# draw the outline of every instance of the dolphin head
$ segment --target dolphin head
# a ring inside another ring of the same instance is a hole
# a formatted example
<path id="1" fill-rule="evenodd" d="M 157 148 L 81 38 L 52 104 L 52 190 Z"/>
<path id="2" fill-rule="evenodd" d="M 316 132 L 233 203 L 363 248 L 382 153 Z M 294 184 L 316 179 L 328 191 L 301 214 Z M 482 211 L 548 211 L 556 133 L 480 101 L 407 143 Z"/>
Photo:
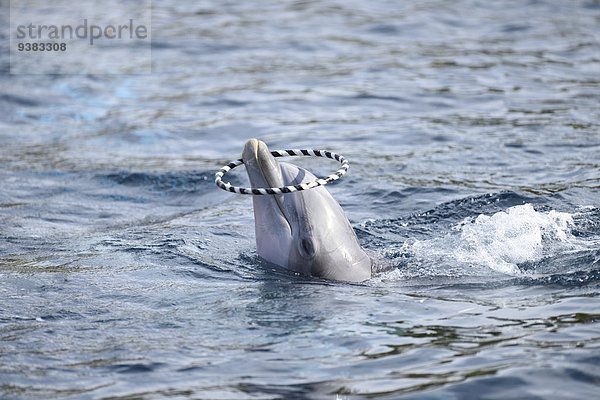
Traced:
<path id="1" fill-rule="evenodd" d="M 304 274 L 335 280 L 358 282 L 370 279 L 372 261 L 360 246 L 355 233 L 339 205 L 323 186 L 314 189 L 278 195 L 253 196 L 253 202 L 257 251 L 263 259 L 288 269 Z M 279 162 L 272 156 L 266 144 L 256 139 L 251 139 L 245 145 L 242 156 L 252 187 L 278 187 L 312 181 L 317 178 L 308 171 L 292 164 Z"/>

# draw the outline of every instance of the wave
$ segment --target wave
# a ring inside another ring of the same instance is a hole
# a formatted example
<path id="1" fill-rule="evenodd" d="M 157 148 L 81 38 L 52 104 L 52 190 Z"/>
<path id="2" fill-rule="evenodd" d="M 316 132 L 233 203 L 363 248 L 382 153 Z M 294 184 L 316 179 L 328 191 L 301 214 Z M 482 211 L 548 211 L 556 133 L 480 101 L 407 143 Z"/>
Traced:
<path id="1" fill-rule="evenodd" d="M 481 277 L 488 280 L 492 277 L 508 279 L 516 278 L 524 282 L 551 283 L 561 282 L 560 276 L 570 277 L 566 281 L 573 282 L 573 276 L 588 282 L 597 280 L 597 270 L 600 264 L 600 221 L 598 209 L 594 207 L 583 208 L 573 213 L 548 210 L 546 205 L 519 204 L 497 211 L 497 203 L 492 196 L 488 198 L 490 211 L 483 213 L 474 213 L 459 220 L 450 212 L 453 208 L 458 215 L 481 208 L 481 198 L 471 201 L 459 200 L 451 204 L 444 204 L 434 210 L 400 219 L 384 221 L 370 221 L 359 228 L 359 237 L 370 244 L 371 250 L 377 254 L 379 272 L 374 279 L 389 281 L 429 278 L 454 278 Z M 503 194 L 496 199 L 515 198 Z M 443 213 L 444 219 L 438 219 Z"/>

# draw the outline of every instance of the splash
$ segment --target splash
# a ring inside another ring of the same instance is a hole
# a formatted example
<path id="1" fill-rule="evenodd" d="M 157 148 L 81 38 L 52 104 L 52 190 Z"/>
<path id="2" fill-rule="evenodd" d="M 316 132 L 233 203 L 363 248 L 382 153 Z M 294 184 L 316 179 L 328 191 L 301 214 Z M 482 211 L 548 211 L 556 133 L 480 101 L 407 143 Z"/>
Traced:
<path id="1" fill-rule="evenodd" d="M 386 258 L 396 264 L 394 268 L 385 273 L 383 279 L 397 280 L 411 278 L 441 277 L 460 278 L 468 276 L 485 276 L 496 273 L 518 276 L 523 274 L 521 266 L 556 256 L 576 248 L 577 239 L 573 236 L 574 222 L 571 214 L 555 211 L 537 212 L 530 203 L 511 207 L 490 216 L 482 214 L 476 217 L 468 217 L 441 236 L 425 240 L 405 241 L 400 248 L 388 249 Z"/>
<path id="2" fill-rule="evenodd" d="M 573 218 L 570 214 L 559 212 L 553 210 L 545 213 L 535 211 L 531 203 L 513 207 L 490 216 L 480 215 L 473 221 L 465 220 L 460 228 L 460 246 L 453 252 L 459 261 L 470 263 L 482 264 L 498 272 L 509 274 L 520 274 L 518 265 L 527 262 L 536 262 L 558 250 L 568 243 L 572 237 Z"/>

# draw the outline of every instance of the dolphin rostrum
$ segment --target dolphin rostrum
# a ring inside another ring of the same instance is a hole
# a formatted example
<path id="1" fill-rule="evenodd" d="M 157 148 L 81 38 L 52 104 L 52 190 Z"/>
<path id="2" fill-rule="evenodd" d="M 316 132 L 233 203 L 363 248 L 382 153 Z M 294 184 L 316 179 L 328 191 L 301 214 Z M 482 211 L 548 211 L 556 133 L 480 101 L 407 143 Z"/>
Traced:
<path id="1" fill-rule="evenodd" d="M 372 261 L 359 244 L 355 233 L 341 208 L 324 186 L 308 190 L 276 195 L 253 196 L 253 203 L 257 251 L 260 257 L 272 263 L 299 273 L 334 280 L 357 282 L 364 281 L 371 277 Z M 317 179 L 313 174 L 306 170 L 290 163 L 279 162 L 271 155 L 266 143 L 256 139 L 250 139 L 245 145 L 242 156 L 252 187 L 278 187 L 303 183 Z"/>

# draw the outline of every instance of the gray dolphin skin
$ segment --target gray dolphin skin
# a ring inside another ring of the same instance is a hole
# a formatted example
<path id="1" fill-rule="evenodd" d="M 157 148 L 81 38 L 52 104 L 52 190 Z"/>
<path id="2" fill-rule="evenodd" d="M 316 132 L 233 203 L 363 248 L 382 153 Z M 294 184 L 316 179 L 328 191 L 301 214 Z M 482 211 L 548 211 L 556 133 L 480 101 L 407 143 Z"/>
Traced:
<path id="1" fill-rule="evenodd" d="M 308 190 L 278 195 L 253 196 L 253 203 L 257 251 L 260 257 L 272 263 L 304 275 L 310 275 L 327 279 L 354 282 L 365 281 L 371 277 L 372 261 L 359 244 L 355 233 L 341 207 L 323 186 Z M 292 164 L 278 161 L 271 155 L 266 143 L 256 139 L 250 139 L 245 145 L 242 156 L 252 187 L 278 187 L 308 182 L 317 179 L 311 172 Z"/>

